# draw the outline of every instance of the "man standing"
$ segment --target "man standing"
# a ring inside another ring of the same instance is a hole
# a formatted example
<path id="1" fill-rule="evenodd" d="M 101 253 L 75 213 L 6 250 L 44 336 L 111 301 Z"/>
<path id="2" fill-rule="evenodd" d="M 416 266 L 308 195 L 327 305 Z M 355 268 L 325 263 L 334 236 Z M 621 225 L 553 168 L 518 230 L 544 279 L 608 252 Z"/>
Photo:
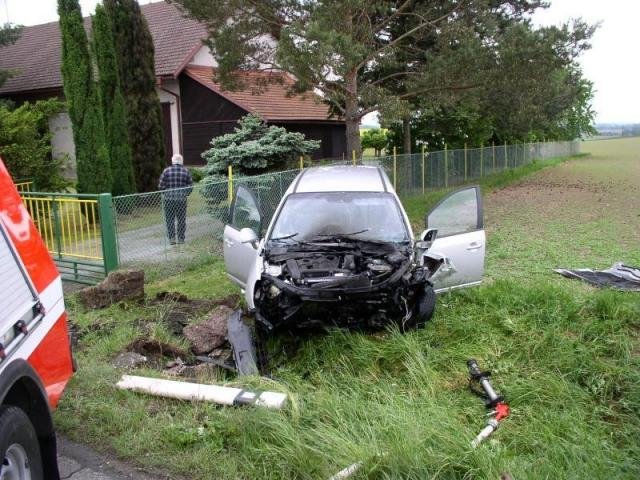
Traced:
<path id="1" fill-rule="evenodd" d="M 172 245 L 176 245 L 176 222 L 177 224 L 177 243 L 181 244 L 185 242 L 186 224 L 187 198 L 191 193 L 193 189 L 193 181 L 190 173 L 183 165 L 183 156 L 175 153 L 172 157 L 172 165 L 164 170 L 159 179 L 159 189 L 164 191 L 163 195 L 164 211 L 166 221 L 167 233 L 169 240 Z"/>

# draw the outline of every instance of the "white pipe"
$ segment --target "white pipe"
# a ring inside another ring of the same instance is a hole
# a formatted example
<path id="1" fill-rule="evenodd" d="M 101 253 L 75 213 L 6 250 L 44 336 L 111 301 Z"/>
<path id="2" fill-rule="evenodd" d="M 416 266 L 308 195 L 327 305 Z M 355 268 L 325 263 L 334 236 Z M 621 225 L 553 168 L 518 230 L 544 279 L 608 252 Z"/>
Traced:
<path id="1" fill-rule="evenodd" d="M 363 463 L 361 462 L 357 462 L 347 467 L 333 475 L 329 480 L 341 480 L 349 478 L 353 475 L 362 467 Z"/>
<path id="2" fill-rule="evenodd" d="M 192 401 L 210 401 L 224 405 L 253 405 L 276 409 L 280 409 L 285 405 L 287 398 L 286 394 L 274 392 L 250 392 L 239 388 L 174 381 L 155 378 L 124 375 L 116 385 L 120 389 L 128 390 L 160 396 Z"/>

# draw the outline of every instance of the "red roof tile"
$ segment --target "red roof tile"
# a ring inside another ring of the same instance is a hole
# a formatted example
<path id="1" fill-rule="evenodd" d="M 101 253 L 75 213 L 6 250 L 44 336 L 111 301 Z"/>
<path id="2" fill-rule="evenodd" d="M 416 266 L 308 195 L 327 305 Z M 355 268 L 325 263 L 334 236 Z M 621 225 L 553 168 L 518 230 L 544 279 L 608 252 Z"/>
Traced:
<path id="1" fill-rule="evenodd" d="M 61 67 L 61 39 L 58 22 L 26 27 L 15 44 L 0 48 L 0 69 L 17 70 L 17 74 L 9 79 L 0 89 L 0 94 L 62 87 Z M 141 6 L 141 10 L 146 19 L 154 41 L 155 51 L 155 65 L 156 75 L 161 76 L 177 74 L 179 70 L 201 44 L 201 40 L 206 38 L 206 28 L 197 21 L 183 17 L 182 13 L 173 5 L 161 1 Z M 90 29 L 90 18 L 85 18 L 85 26 Z"/>
<path id="2" fill-rule="evenodd" d="M 288 89 L 294 82 L 292 78 L 285 74 L 252 71 L 239 73 L 243 78 L 246 88 L 239 91 L 224 90 L 214 79 L 214 70 L 210 67 L 188 65 L 183 72 L 187 75 L 221 96 L 250 112 L 257 113 L 266 120 L 271 121 L 300 120 L 329 120 L 329 107 L 321 101 L 320 97 L 312 93 L 308 93 L 301 95 L 288 96 Z M 258 81 L 265 80 L 272 75 L 279 75 L 283 83 L 272 83 L 260 90 Z"/>

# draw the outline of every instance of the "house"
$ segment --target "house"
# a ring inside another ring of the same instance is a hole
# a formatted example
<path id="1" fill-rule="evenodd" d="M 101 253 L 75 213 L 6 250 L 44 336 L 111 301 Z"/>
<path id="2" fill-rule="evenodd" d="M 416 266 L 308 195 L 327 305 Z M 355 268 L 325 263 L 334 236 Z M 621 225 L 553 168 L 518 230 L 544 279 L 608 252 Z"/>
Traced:
<path id="1" fill-rule="evenodd" d="M 281 75 L 280 82 L 268 86 L 259 92 L 249 86 L 243 91 L 225 91 L 214 79 L 216 61 L 202 41 L 206 36 L 206 26 L 183 16 L 176 6 L 161 1 L 140 6 L 154 39 L 157 92 L 161 103 L 166 156 L 168 160 L 173 153 L 182 153 L 188 166 L 202 164 L 201 153 L 208 148 L 212 138 L 232 131 L 238 119 L 250 112 L 259 114 L 267 123 L 284 127 L 291 131 L 303 132 L 309 139 L 321 140 L 321 146 L 314 156 L 322 158 L 343 156 L 346 149 L 344 121 L 330 117 L 328 107 L 313 93 L 292 96 L 288 95 L 287 88 L 293 81 L 287 74 L 272 72 L 245 72 L 246 80 L 256 80 L 269 75 Z M 9 98 L 18 103 L 54 97 L 63 98 L 61 67 L 61 39 L 58 22 L 53 22 L 24 28 L 20 37 L 15 44 L 0 48 L 0 69 L 14 70 L 15 74 L 0 89 L 0 98 Z M 61 113 L 50 120 L 54 156 L 69 154 L 73 159 L 74 149 L 70 121 L 67 113 Z M 90 19 L 86 18 L 86 26 L 90 29 Z"/>

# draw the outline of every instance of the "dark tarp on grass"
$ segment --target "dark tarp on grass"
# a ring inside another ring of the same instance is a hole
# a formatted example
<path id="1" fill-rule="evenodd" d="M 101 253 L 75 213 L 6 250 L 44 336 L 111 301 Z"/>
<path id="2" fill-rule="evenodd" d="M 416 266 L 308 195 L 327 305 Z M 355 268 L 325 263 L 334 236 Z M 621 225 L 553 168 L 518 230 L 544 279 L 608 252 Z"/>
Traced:
<path id="1" fill-rule="evenodd" d="M 610 268 L 606 270 L 596 271 L 589 269 L 577 269 L 573 270 L 563 269 L 555 269 L 554 271 L 568 278 L 572 278 L 579 279 L 599 287 L 608 287 L 620 290 L 631 291 L 640 291 L 640 268 L 625 265 L 621 262 L 617 262 Z"/>

